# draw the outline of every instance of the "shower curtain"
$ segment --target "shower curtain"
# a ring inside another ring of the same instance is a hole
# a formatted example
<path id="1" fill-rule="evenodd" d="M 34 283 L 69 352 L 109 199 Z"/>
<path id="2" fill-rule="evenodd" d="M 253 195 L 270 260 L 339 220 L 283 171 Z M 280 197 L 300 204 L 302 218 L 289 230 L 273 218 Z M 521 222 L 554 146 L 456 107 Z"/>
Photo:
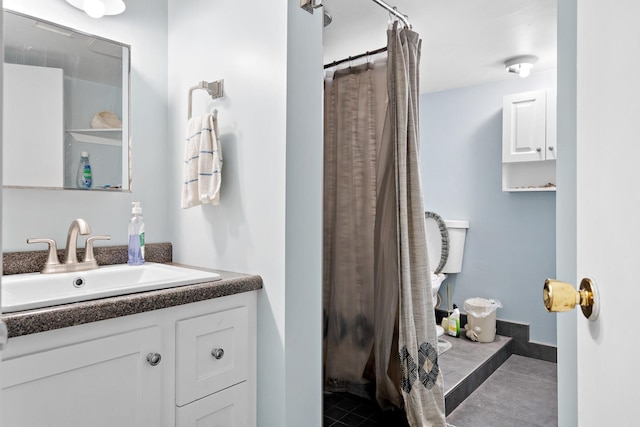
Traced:
<path id="1" fill-rule="evenodd" d="M 325 81 L 324 215 L 323 294 L 325 321 L 325 366 L 326 388 L 335 391 L 349 391 L 359 394 L 367 394 L 365 369 L 371 356 L 374 343 L 374 232 L 376 213 L 376 165 L 386 107 L 386 61 L 338 70 L 332 78 Z"/>
<path id="2" fill-rule="evenodd" d="M 367 385 L 375 384 L 376 399 L 382 407 L 404 407 L 410 426 L 445 426 L 443 384 L 438 364 L 437 341 L 424 224 L 424 211 L 418 161 L 418 69 L 421 42 L 417 33 L 407 29 L 398 29 L 397 21 L 388 33 L 388 59 L 339 70 L 325 81 L 324 257 L 323 299 L 325 320 L 324 358 L 325 364 L 325 389 L 363 394 Z"/>

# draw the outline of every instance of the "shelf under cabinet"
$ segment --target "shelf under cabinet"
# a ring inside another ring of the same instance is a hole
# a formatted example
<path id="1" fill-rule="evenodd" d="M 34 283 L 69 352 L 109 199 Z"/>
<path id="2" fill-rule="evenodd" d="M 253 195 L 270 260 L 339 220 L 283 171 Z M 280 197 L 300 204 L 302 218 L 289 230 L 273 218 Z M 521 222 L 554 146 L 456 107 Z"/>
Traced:
<path id="1" fill-rule="evenodd" d="M 516 188 L 506 188 L 502 190 L 505 192 L 554 192 L 556 191 L 556 187 L 528 187 L 526 188 L 520 187 Z"/>
<path id="2" fill-rule="evenodd" d="M 80 142 L 94 143 L 98 144 L 120 146 L 122 145 L 122 129 L 67 129 L 66 132 L 70 134 L 74 139 Z"/>
<path id="3" fill-rule="evenodd" d="M 502 163 L 502 192 L 555 192 L 557 187 L 548 185 L 549 183 L 556 184 L 556 160 L 548 160 L 544 161 Z"/>

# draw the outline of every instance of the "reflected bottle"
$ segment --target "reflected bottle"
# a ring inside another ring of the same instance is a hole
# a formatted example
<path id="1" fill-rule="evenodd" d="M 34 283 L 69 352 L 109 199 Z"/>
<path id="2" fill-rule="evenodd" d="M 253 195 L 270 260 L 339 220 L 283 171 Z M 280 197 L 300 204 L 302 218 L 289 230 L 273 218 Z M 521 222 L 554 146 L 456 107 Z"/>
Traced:
<path id="1" fill-rule="evenodd" d="M 82 151 L 80 161 L 77 174 L 77 187 L 81 189 L 88 189 L 92 187 L 92 173 L 91 166 L 89 160 L 89 152 Z"/>

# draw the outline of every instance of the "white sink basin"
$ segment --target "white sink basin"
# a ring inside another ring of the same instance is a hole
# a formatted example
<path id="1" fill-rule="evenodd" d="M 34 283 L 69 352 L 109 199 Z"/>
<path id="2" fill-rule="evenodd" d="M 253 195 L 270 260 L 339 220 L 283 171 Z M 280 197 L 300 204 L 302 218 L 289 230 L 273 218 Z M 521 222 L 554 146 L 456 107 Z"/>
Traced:
<path id="1" fill-rule="evenodd" d="M 147 291 L 163 289 L 210 281 L 220 280 L 220 276 L 216 273 L 157 263 L 146 263 L 139 266 L 131 266 L 123 264 L 101 267 L 95 270 L 71 273 L 47 274 L 34 273 L 2 276 L 2 311 L 6 313 L 63 304 Z"/>

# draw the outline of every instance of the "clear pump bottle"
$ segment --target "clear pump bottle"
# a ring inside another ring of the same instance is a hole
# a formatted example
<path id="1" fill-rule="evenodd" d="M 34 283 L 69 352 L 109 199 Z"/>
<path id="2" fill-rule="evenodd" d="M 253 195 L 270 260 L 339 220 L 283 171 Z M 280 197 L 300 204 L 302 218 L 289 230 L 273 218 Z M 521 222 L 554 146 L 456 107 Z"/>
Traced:
<path id="1" fill-rule="evenodd" d="M 129 237 L 128 248 L 128 265 L 140 265 L 145 262 L 144 255 L 145 238 L 144 223 L 144 218 L 142 214 L 142 210 L 139 202 L 132 202 L 132 214 L 128 230 Z"/>

